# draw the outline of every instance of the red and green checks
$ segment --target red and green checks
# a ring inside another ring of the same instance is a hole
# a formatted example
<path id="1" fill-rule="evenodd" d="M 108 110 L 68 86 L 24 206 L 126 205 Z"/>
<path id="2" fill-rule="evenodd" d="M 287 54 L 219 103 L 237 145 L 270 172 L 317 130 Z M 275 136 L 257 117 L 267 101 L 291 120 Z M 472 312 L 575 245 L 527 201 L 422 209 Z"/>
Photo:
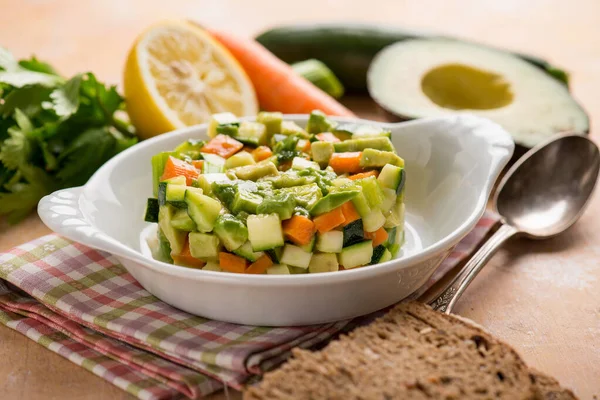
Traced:
<path id="1" fill-rule="evenodd" d="M 210 320 L 188 314 L 164 303 L 143 289 L 112 256 L 89 248 L 56 235 L 49 235 L 20 246 L 0 255 L 0 322 L 141 399 L 164 399 L 182 396 L 197 398 L 220 389 L 225 384 L 239 390 L 254 376 L 278 365 L 288 357 L 292 348 L 299 346 L 309 348 L 326 341 L 336 334 L 371 320 L 376 314 L 350 321 L 302 327 L 272 328 L 239 325 Z M 497 220 L 495 215 L 485 215 L 471 234 L 463 240 L 435 274 L 427 287 L 460 261 L 471 253 Z"/>

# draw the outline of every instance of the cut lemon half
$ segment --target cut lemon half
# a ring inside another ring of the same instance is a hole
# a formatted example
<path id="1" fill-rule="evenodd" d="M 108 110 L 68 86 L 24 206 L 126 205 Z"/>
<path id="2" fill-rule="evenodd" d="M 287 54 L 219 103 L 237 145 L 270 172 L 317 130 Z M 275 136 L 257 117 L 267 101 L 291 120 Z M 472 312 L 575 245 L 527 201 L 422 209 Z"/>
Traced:
<path id="1" fill-rule="evenodd" d="M 186 21 L 162 22 L 151 27 L 140 35 L 129 53 L 124 74 L 124 89 L 128 113 L 141 138 L 147 138 L 182 127 L 208 122 L 212 113 L 231 112 L 237 116 L 254 115 L 259 111 L 255 92 L 250 80 L 236 59 L 219 43 L 200 27 Z"/>

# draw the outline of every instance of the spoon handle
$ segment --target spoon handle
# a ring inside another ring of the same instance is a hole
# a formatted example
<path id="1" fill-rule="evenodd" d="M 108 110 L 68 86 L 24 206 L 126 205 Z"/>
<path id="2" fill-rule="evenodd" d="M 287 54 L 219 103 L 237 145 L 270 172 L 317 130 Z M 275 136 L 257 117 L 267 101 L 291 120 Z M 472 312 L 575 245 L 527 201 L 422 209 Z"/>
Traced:
<path id="1" fill-rule="evenodd" d="M 491 257 L 504 242 L 516 234 L 518 230 L 510 225 L 502 224 L 498 230 L 486 241 L 448 285 L 444 289 L 441 294 L 428 303 L 433 309 L 450 314 L 456 302 L 472 281 Z"/>

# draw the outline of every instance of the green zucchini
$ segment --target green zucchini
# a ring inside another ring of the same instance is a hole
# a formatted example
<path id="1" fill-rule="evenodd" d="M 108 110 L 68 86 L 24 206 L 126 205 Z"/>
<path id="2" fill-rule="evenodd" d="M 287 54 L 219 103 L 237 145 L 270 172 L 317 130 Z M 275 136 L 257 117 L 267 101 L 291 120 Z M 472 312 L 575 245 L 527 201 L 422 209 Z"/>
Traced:
<path id="1" fill-rule="evenodd" d="M 367 91 L 366 78 L 367 70 L 374 56 L 385 47 L 396 42 L 411 39 L 421 39 L 425 38 L 448 39 L 452 38 L 434 34 L 404 30 L 399 28 L 376 25 L 345 23 L 327 23 L 325 24 L 306 24 L 283 26 L 277 27 L 264 32 L 257 36 L 256 40 L 284 61 L 291 64 L 310 59 L 318 59 L 326 65 L 341 82 L 348 92 L 363 92 Z M 566 72 L 542 59 L 529 55 L 514 53 L 516 55 L 543 70 L 554 78 L 568 86 L 568 76 Z"/>

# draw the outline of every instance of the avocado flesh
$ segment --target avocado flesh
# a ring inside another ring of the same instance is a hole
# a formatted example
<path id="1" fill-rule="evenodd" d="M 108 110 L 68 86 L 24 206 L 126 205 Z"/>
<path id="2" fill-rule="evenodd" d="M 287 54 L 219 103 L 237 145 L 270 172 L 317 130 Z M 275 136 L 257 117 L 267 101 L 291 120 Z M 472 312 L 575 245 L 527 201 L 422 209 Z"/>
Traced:
<path id="1" fill-rule="evenodd" d="M 566 87 L 532 65 L 514 56 L 479 46 L 456 41 L 442 40 L 410 40 L 388 46 L 375 57 L 368 72 L 368 83 L 370 96 L 386 110 L 404 119 L 447 116 L 459 113 L 467 113 L 487 118 L 501 125 L 512 135 L 516 143 L 526 147 L 532 147 L 558 133 L 566 131 L 582 134 L 589 132 L 589 120 L 584 110 L 571 96 Z"/>

